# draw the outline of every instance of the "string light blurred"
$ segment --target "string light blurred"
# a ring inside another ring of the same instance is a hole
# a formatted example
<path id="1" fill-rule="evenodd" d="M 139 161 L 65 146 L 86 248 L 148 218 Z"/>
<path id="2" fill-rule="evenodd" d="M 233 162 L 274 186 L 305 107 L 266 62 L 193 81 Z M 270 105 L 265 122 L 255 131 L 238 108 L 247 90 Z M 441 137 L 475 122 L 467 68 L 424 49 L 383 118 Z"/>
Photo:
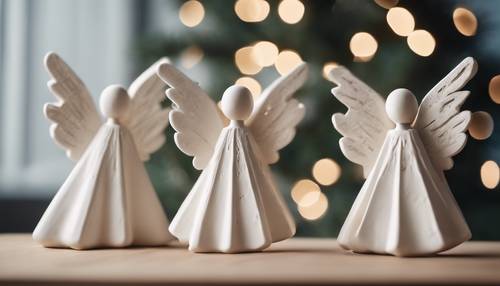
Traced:
<path id="1" fill-rule="evenodd" d="M 298 210 L 301 216 L 306 219 L 309 220 L 316 220 L 322 217 L 326 212 L 328 208 L 328 202 L 327 198 L 324 194 L 320 192 L 319 197 L 316 202 L 310 205 L 304 206 L 299 205 Z"/>
<path id="2" fill-rule="evenodd" d="M 408 36 L 414 30 L 415 26 L 415 21 L 412 14 L 406 9 L 401 7 L 394 7 L 389 10 L 386 16 L 386 19 L 390 27 L 397 35 L 402 36 Z"/>
<path id="3" fill-rule="evenodd" d="M 328 62 L 324 64 L 322 71 L 322 73 L 323 77 L 328 78 L 328 76 L 332 69 L 338 66 L 338 63 L 331 61 L 333 62 Z"/>
<path id="4" fill-rule="evenodd" d="M 190 0 L 190 1 L 185 2 L 181 7 L 179 11 L 179 17 L 181 21 L 185 26 L 190 27 L 194 27 L 200 24 L 204 18 L 205 12 L 203 5 L 198 1 L 194 0 Z"/>
<path id="5" fill-rule="evenodd" d="M 433 52 L 435 48 L 436 44 L 434 37 L 426 30 L 415 30 L 408 36 L 407 41 L 408 45 L 412 51 L 418 55 L 425 57 L 430 56 Z"/>
<path id="6" fill-rule="evenodd" d="M 280 17 L 285 23 L 290 24 L 295 24 L 299 22 L 303 17 L 305 10 L 304 4 L 301 1 L 297 0 L 282 0 L 278 7 L 278 13 Z"/>
<path id="7" fill-rule="evenodd" d="M 262 89 L 261 86 L 258 81 L 250 77 L 240 77 L 235 83 L 236 85 L 240 85 L 245 87 L 249 89 L 252 94 L 254 101 L 257 99 L 260 94 Z"/>
<path id="8" fill-rule="evenodd" d="M 269 13 L 270 9 L 268 2 L 264 0 L 237 0 L 234 7 L 235 12 L 240 19 L 245 22 L 260 22 L 266 19 Z"/>
<path id="9" fill-rule="evenodd" d="M 485 162 L 484 162 L 480 170 L 481 180 L 484 186 L 489 189 L 493 189 L 497 187 L 500 179 L 500 172 L 499 167 L 496 162 L 490 160 Z"/>
<path id="10" fill-rule="evenodd" d="M 370 34 L 365 32 L 358 32 L 351 37 L 350 44 L 350 49 L 355 58 L 361 61 L 369 61 L 375 54 L 378 48 L 378 44 L 374 37 Z"/>
<path id="11" fill-rule="evenodd" d="M 490 97 L 495 103 L 500 104 L 500 75 L 496 75 L 490 80 L 489 85 L 489 89 L 488 87 Z"/>
<path id="12" fill-rule="evenodd" d="M 473 113 L 472 112 L 471 120 L 468 129 L 470 135 L 475 139 L 480 140 L 484 140 L 490 137 L 493 131 L 494 127 L 494 122 L 490 114 L 486 112 L 482 111 L 478 111 Z"/>
<path id="13" fill-rule="evenodd" d="M 257 43 L 253 46 L 252 53 L 253 58 L 258 65 L 262 67 L 265 67 L 270 66 L 274 64 L 278 56 L 279 51 L 277 46 L 273 43 L 268 41 L 261 41 Z"/>
<path id="14" fill-rule="evenodd" d="M 204 53 L 202 49 L 200 47 L 196 46 L 190 46 L 181 53 L 180 58 L 181 65 L 186 68 L 189 69 L 193 67 L 197 64 L 203 59 Z"/>
<path id="15" fill-rule="evenodd" d="M 312 169 L 312 173 L 315 180 L 322 185 L 327 186 L 334 184 L 339 178 L 341 174 L 341 169 L 339 165 L 332 159 L 328 158 L 324 158 L 317 161 L 314 165 Z"/>
<path id="16" fill-rule="evenodd" d="M 472 36 L 476 34 L 478 24 L 476 16 L 469 10 L 465 8 L 459 7 L 454 10 L 453 15 L 453 21 L 456 28 L 462 35 L 467 36 Z"/>
<path id="17" fill-rule="evenodd" d="M 381 7 L 387 9 L 389 9 L 397 5 L 399 1 L 400 0 L 375 0 L 375 3 Z"/>
<path id="18" fill-rule="evenodd" d="M 285 75 L 292 71 L 295 67 L 302 63 L 302 60 L 300 56 L 297 52 L 290 50 L 284 50 L 279 53 L 275 63 L 275 67 L 279 74 L 281 75 Z"/>
<path id="19" fill-rule="evenodd" d="M 253 75 L 258 73 L 263 68 L 255 62 L 253 55 L 253 47 L 247 46 L 249 47 L 243 47 L 236 51 L 235 56 L 235 63 L 241 73 L 248 75 Z"/>
<path id="20" fill-rule="evenodd" d="M 295 203 L 300 204 L 305 195 L 309 193 L 320 193 L 320 188 L 316 183 L 311 180 L 307 179 L 302 179 L 295 183 L 291 191 L 291 196 Z M 315 195 L 319 198 L 319 194 Z"/>

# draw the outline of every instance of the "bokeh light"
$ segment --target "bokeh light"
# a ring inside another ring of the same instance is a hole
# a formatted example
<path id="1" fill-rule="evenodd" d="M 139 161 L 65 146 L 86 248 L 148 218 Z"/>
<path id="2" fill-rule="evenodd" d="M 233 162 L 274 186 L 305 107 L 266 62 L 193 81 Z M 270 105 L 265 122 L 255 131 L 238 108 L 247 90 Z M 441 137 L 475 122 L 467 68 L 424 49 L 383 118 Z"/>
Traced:
<path id="1" fill-rule="evenodd" d="M 262 67 L 265 67 L 270 66 L 274 64 L 278 56 L 279 51 L 277 46 L 273 43 L 268 41 L 261 41 L 257 43 L 253 47 L 252 51 L 252 55 L 256 63 Z"/>
<path id="2" fill-rule="evenodd" d="M 475 139 L 480 140 L 484 140 L 490 137 L 492 133 L 494 128 L 494 124 L 493 119 L 489 113 L 482 111 L 478 111 L 473 113 L 472 112 L 471 120 L 468 129 L 470 135 Z"/>
<path id="3" fill-rule="evenodd" d="M 389 9 L 395 6 L 399 3 L 399 0 L 375 0 L 375 3 L 381 7 L 386 8 L 384 9 Z"/>
<path id="4" fill-rule="evenodd" d="M 476 16 L 469 10 L 465 8 L 459 7 L 454 10 L 453 15 L 453 21 L 456 28 L 462 35 L 467 36 L 472 36 L 476 34 L 478 24 Z"/>
<path id="5" fill-rule="evenodd" d="M 315 180 L 322 185 L 327 186 L 334 184 L 339 178 L 341 174 L 341 169 L 339 165 L 332 159 L 328 158 L 324 158 L 317 161 L 314 165 L 312 169 L 312 173 Z"/>
<path id="6" fill-rule="evenodd" d="M 253 55 L 253 47 L 247 46 L 249 47 L 243 47 L 236 51 L 235 56 L 235 63 L 241 73 L 248 75 L 253 75 L 258 73 L 263 68 L 255 62 Z"/>
<path id="7" fill-rule="evenodd" d="M 300 56 L 297 52 L 290 50 L 284 50 L 279 53 L 275 63 L 275 67 L 279 74 L 281 75 L 285 75 L 292 71 L 295 67 L 302 63 L 302 60 Z"/>
<path id="8" fill-rule="evenodd" d="M 235 12 L 240 19 L 245 22 L 260 22 L 266 19 L 269 13 L 270 9 L 268 2 L 264 0 L 237 0 L 234 7 Z"/>
<path id="9" fill-rule="evenodd" d="M 235 81 L 236 86 L 237 85 L 240 85 L 245 87 L 249 89 L 251 92 L 254 99 L 255 100 L 257 99 L 260 94 L 262 89 L 261 86 L 258 81 L 253 78 L 249 77 L 242 77 Z"/>
<path id="10" fill-rule="evenodd" d="M 298 210 L 300 215 L 307 220 L 316 220 L 322 217 L 326 212 L 328 208 L 328 200 L 326 196 L 322 193 L 320 191 L 319 196 L 319 197 L 316 201 L 316 202 L 310 205 L 304 206 L 299 205 Z"/>
<path id="11" fill-rule="evenodd" d="M 414 30 L 415 26 L 415 21 L 412 14 L 406 9 L 401 7 L 394 7 L 389 10 L 386 17 L 387 22 L 390 27 L 397 35 L 402 36 L 408 36 Z"/>
<path id="12" fill-rule="evenodd" d="M 302 179 L 295 183 L 291 191 L 291 195 L 294 202 L 298 204 L 301 203 L 301 202 L 305 195 L 312 192 L 315 193 L 320 193 L 320 188 L 314 181 L 307 179 Z M 319 199 L 319 195 L 317 195 L 318 197 Z"/>
<path id="13" fill-rule="evenodd" d="M 205 12 L 203 5 L 198 1 L 194 0 L 190 0 L 190 1 L 185 2 L 181 7 L 179 11 L 179 17 L 181 21 L 185 26 L 190 27 L 194 27 L 200 24 L 204 18 Z"/>
<path id="14" fill-rule="evenodd" d="M 186 68 L 189 69 L 193 67 L 199 63 L 203 58 L 204 54 L 203 50 L 200 47 L 196 46 L 190 46 L 181 53 L 180 58 L 181 65 Z"/>
<path id="15" fill-rule="evenodd" d="M 358 32 L 351 37 L 350 44 L 350 49 L 355 58 L 367 60 L 374 56 L 378 48 L 378 44 L 374 37 L 370 34 L 365 32 Z"/>
<path id="16" fill-rule="evenodd" d="M 408 45 L 412 51 L 418 55 L 425 57 L 430 56 L 433 52 L 435 48 L 436 44 L 434 37 L 426 30 L 415 30 L 408 36 L 407 41 Z"/>
<path id="17" fill-rule="evenodd" d="M 328 78 L 328 76 L 332 69 L 338 66 L 338 63 L 331 61 L 333 62 L 328 62 L 324 64 L 322 71 L 322 73 L 323 77 Z"/>
<path id="18" fill-rule="evenodd" d="M 299 22 L 303 17 L 305 10 L 304 4 L 301 1 L 297 0 L 282 0 L 278 7 L 278 13 L 280 17 L 285 23 L 290 24 L 295 24 Z"/>
<path id="19" fill-rule="evenodd" d="M 500 179 L 500 172 L 499 167 L 496 162 L 490 160 L 485 162 L 484 162 L 480 170 L 481 180 L 484 186 L 489 189 L 493 189 L 497 187 Z"/>
<path id="20" fill-rule="evenodd" d="M 488 89 L 489 91 L 489 95 L 490 97 L 495 103 L 500 104 L 500 75 L 496 75 L 490 80 Z"/>

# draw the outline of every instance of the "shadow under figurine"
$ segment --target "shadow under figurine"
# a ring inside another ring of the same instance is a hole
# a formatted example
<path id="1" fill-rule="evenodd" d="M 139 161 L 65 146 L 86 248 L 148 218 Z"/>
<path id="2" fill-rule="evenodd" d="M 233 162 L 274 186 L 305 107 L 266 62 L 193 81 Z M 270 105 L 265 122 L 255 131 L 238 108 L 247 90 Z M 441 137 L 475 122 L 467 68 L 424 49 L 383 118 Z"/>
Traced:
<path id="1" fill-rule="evenodd" d="M 465 59 L 431 90 L 426 95 L 419 107 L 414 95 L 408 89 L 398 89 L 390 93 L 384 106 L 384 99 L 378 94 L 343 67 L 334 68 L 329 75 L 329 79 L 338 85 L 332 92 L 336 98 L 349 108 L 346 114 L 334 114 L 332 120 L 337 131 L 344 136 L 340 141 L 340 147 L 344 155 L 353 162 L 362 165 L 366 180 L 356 199 L 338 236 L 338 242 L 343 248 L 361 253 L 371 253 L 388 254 L 399 256 L 416 256 L 431 255 L 454 247 L 471 238 L 471 232 L 450 190 L 443 172 L 452 168 L 453 164 L 451 157 L 460 152 L 465 145 L 467 137 L 465 133 L 471 118 L 470 111 L 459 111 L 469 92 L 460 90 L 476 73 L 477 65 L 474 59 L 469 57 Z"/>

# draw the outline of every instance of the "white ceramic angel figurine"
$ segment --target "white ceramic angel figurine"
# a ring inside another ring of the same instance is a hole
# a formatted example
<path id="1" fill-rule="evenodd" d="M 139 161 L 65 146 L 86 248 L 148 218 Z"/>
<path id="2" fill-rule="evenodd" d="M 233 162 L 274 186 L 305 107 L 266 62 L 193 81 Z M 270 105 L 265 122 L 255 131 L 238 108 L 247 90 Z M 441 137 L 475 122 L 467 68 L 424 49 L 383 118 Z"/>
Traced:
<path id="1" fill-rule="evenodd" d="M 453 162 L 451 158 L 465 146 L 467 129 L 471 116 L 469 111 L 459 111 L 469 92 L 459 90 L 476 74 L 477 66 L 473 58 L 465 59 L 431 90 L 426 95 L 419 107 L 413 94 L 408 89 L 398 89 L 390 93 L 385 104 L 385 112 L 383 98 L 343 67 L 333 69 L 328 78 L 339 86 L 331 90 L 336 98 L 349 108 L 346 114 L 334 114 L 332 119 L 335 127 L 344 137 L 340 141 L 341 150 L 348 159 L 355 163 L 362 165 L 366 179 L 338 236 L 338 242 L 344 248 L 361 253 L 371 253 L 388 254 L 399 256 L 417 256 L 434 254 L 451 248 L 469 239 L 472 234 L 450 190 L 443 171 L 453 168 Z"/>
<path id="2" fill-rule="evenodd" d="M 76 165 L 50 204 L 33 233 L 33 238 L 45 247 L 67 247 L 75 249 L 85 249 L 105 247 L 124 247 L 132 245 L 166 245 L 173 237 L 168 231 L 168 221 L 142 162 L 149 159 L 149 155 L 161 147 L 165 141 L 164 130 L 168 124 L 169 109 L 163 109 L 160 104 L 164 97 L 165 84 L 156 75 L 156 67 L 167 60 L 161 59 L 137 78 L 128 90 L 116 85 L 109 86 L 101 93 L 100 104 L 101 110 L 108 122 L 103 123 L 91 96 L 84 84 L 65 62 L 57 54 L 49 53 L 45 58 L 45 65 L 52 78 L 48 83 L 48 87 L 60 101 L 55 104 L 45 104 L 44 109 L 45 116 L 52 122 L 50 133 L 55 142 L 67 151 L 68 157 L 76 161 Z"/>
<path id="3" fill-rule="evenodd" d="M 221 103 L 221 109 L 230 122 L 228 126 L 224 126 L 225 121 L 216 104 L 199 86 L 171 65 L 161 64 L 157 73 L 171 88 L 167 90 L 167 96 L 174 104 L 174 109 L 170 115 L 170 121 L 176 132 L 175 141 L 180 150 L 186 154 L 194 157 L 193 164 L 196 169 L 203 170 L 196 183 L 173 219 L 169 229 L 181 242 L 188 242 L 190 251 L 199 252 L 217 252 L 232 253 L 258 251 L 268 247 L 272 243 L 289 238 L 295 234 L 295 223 L 281 195 L 274 184 L 269 165 L 278 161 L 279 157 L 278 151 L 290 143 L 295 134 L 295 127 L 302 119 L 305 113 L 303 105 L 292 97 L 294 92 L 303 85 L 307 77 L 307 67 L 304 62 L 289 74 L 278 79 L 263 92 L 254 106 L 250 91 L 242 86 L 231 86 L 224 93 Z"/>

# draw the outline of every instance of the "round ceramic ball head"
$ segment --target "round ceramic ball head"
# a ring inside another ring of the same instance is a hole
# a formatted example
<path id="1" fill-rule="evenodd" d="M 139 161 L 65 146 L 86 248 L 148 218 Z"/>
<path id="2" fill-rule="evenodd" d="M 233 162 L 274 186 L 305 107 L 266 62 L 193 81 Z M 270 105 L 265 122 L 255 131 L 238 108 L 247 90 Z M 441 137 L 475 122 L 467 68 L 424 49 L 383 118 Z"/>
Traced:
<path id="1" fill-rule="evenodd" d="M 478 111 L 473 113 L 472 113 L 471 117 L 471 121 L 470 121 L 468 130 L 470 135 L 475 139 L 480 140 L 484 140 L 490 137 L 493 131 L 494 127 L 494 123 L 493 119 L 489 113 L 482 111 Z"/>
<path id="2" fill-rule="evenodd" d="M 115 119 L 119 120 L 123 118 L 126 114 L 128 110 L 130 99 L 126 89 L 118 85 L 111 85 L 105 88 L 101 94 L 100 101 L 100 107 L 101 111 L 106 117 Z"/>
<path id="3" fill-rule="evenodd" d="M 228 88 L 227 88 L 223 95 L 221 102 L 221 108 L 226 117 L 231 120 L 243 120 L 247 119 L 250 115 L 252 111 L 253 107 L 253 99 L 251 93 L 249 89 L 245 87 L 237 85 L 234 85 Z"/>
<path id="4" fill-rule="evenodd" d="M 386 111 L 390 119 L 397 124 L 409 124 L 413 122 L 417 113 L 418 109 L 418 105 L 417 101 L 415 97 L 411 91 L 407 89 L 400 88 L 395 90 L 391 92 L 387 98 L 386 103 Z"/>

